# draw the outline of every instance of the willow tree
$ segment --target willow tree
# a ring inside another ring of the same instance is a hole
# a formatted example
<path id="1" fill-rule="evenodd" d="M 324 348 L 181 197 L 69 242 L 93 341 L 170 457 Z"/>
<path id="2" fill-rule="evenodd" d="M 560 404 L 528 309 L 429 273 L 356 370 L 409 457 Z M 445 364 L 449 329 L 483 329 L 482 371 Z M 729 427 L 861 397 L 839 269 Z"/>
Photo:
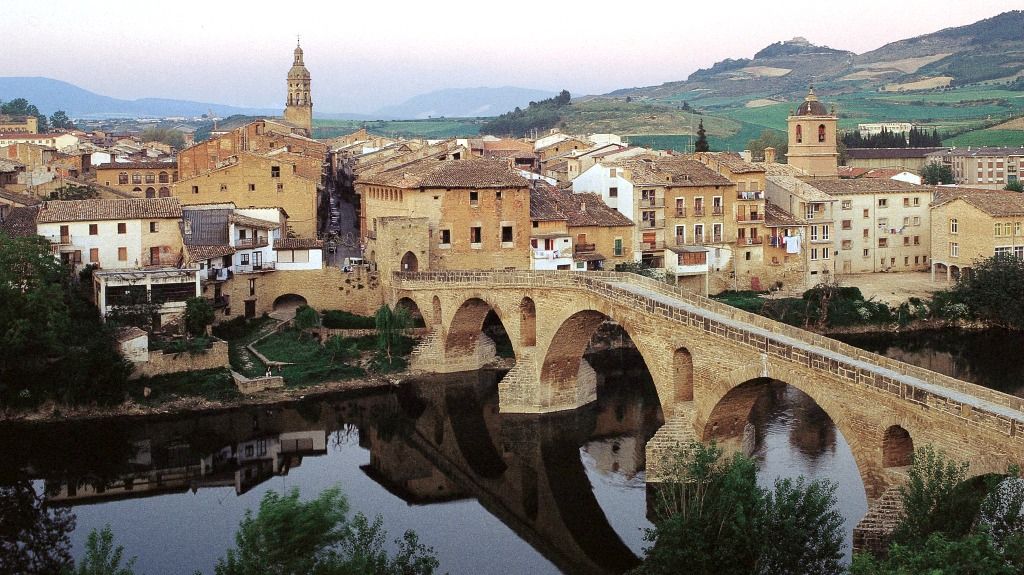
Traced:
<path id="1" fill-rule="evenodd" d="M 403 338 L 412 324 L 412 318 L 406 309 L 399 307 L 393 309 L 385 304 L 380 307 L 375 314 L 375 327 L 377 331 L 377 346 L 379 351 L 385 354 L 389 365 L 393 364 L 392 353 L 393 349 L 398 348 Z"/>

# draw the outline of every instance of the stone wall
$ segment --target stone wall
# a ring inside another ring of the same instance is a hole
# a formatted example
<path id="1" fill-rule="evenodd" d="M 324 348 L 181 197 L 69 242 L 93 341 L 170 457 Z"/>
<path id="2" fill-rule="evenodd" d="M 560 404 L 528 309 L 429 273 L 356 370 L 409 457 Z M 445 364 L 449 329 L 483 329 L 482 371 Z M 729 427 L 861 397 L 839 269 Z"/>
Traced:
<path id="1" fill-rule="evenodd" d="M 217 339 L 211 343 L 208 349 L 196 352 L 165 353 L 157 351 L 151 351 L 148 355 L 148 361 L 135 364 L 135 369 L 131 378 L 147 377 L 189 371 L 197 371 L 229 366 L 227 342 Z"/>

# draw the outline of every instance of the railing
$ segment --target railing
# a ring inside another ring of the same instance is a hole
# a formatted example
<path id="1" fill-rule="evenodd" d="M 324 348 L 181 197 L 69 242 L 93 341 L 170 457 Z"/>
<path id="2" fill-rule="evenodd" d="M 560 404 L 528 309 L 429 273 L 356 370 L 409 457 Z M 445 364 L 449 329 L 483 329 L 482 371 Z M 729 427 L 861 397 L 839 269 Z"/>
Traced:
<path id="1" fill-rule="evenodd" d="M 662 208 L 665 206 L 664 202 L 664 198 L 641 198 L 640 203 L 640 207 L 645 207 Z"/>
<path id="2" fill-rule="evenodd" d="M 713 206 L 712 209 L 712 215 L 715 216 L 719 216 L 723 215 L 724 211 L 724 210 L 723 206 Z"/>
<path id="3" fill-rule="evenodd" d="M 596 244 L 592 243 L 579 243 L 574 246 L 574 251 L 577 253 L 588 253 L 596 251 Z"/>
<path id="4" fill-rule="evenodd" d="M 764 215 L 759 213 L 751 213 L 747 214 L 743 213 L 738 213 L 736 217 L 737 222 L 764 222 Z"/>
<path id="5" fill-rule="evenodd" d="M 408 290 L 445 288 L 450 290 L 454 284 L 512 287 L 532 287 L 582 289 L 692 327 L 780 359 L 823 370 L 854 385 L 871 387 L 880 392 L 958 418 L 964 417 L 964 408 L 969 409 L 969 425 L 990 429 L 1005 436 L 1008 441 L 1024 442 L 1024 399 L 936 373 L 926 369 L 865 351 L 847 344 L 726 305 L 682 288 L 636 274 L 598 271 L 491 271 L 394 272 L 395 288 Z M 618 287 L 614 283 L 629 284 L 679 300 L 681 305 L 667 305 L 657 299 Z M 429 282 L 429 286 L 419 286 L 419 282 Z"/>
<path id="6" fill-rule="evenodd" d="M 762 235 L 757 237 L 741 237 L 737 238 L 737 245 L 744 246 L 756 245 L 760 245 L 764 242 Z"/>
<path id="7" fill-rule="evenodd" d="M 764 191 L 741 191 L 737 193 L 737 200 L 760 200 L 764 199 Z"/>
<path id="8" fill-rule="evenodd" d="M 655 229 L 664 227 L 664 222 L 656 220 L 641 220 L 641 229 Z"/>
<path id="9" fill-rule="evenodd" d="M 676 217 L 686 217 L 687 215 L 687 209 L 684 207 L 677 207 L 675 213 Z"/>
<path id="10" fill-rule="evenodd" d="M 697 217 L 701 217 L 705 215 L 705 211 L 703 207 L 701 206 L 695 206 L 693 210 L 693 215 Z"/>
<path id="11" fill-rule="evenodd" d="M 276 262 L 264 262 L 260 264 L 235 265 L 236 273 L 244 274 L 247 273 L 256 273 L 270 271 L 274 271 L 276 268 Z"/>
<path id="12" fill-rule="evenodd" d="M 241 248 L 253 248 L 264 247 L 268 245 L 268 237 L 259 237 L 257 238 L 248 238 L 236 240 L 234 247 Z"/>
<path id="13" fill-rule="evenodd" d="M 648 251 L 663 250 L 665 246 L 664 241 L 660 240 L 652 242 L 642 242 L 639 244 L 641 250 Z"/>
<path id="14" fill-rule="evenodd" d="M 51 235 L 49 236 L 43 236 L 46 240 L 55 245 L 72 245 L 72 237 L 69 235 Z"/>
<path id="15" fill-rule="evenodd" d="M 561 250 L 545 250 L 533 249 L 533 258 L 538 260 L 551 259 L 557 259 L 565 257 L 569 257 L 562 254 Z"/>

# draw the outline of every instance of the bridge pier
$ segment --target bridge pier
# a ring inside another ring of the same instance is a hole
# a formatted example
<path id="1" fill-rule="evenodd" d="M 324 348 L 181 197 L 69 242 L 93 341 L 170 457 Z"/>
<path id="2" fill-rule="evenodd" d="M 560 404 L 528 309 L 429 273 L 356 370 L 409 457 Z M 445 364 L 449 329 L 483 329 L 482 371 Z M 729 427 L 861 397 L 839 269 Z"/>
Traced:
<path id="1" fill-rule="evenodd" d="M 581 360 L 575 382 L 564 382 L 557 384 L 545 383 L 541 381 L 541 364 L 544 358 L 537 356 L 536 347 L 521 348 L 515 365 L 499 383 L 499 408 L 504 413 L 545 413 L 576 409 L 597 400 L 597 374 L 586 360 Z"/>
<path id="2" fill-rule="evenodd" d="M 493 362 L 497 357 L 494 341 L 482 333 L 478 335 L 471 350 L 446 350 L 444 334 L 440 328 L 434 328 L 412 352 L 410 359 L 410 369 L 434 373 L 452 373 L 476 371 Z"/>
<path id="3" fill-rule="evenodd" d="M 880 497 L 873 501 L 869 501 L 868 511 L 854 528 L 852 546 L 854 552 L 861 551 L 867 551 L 877 554 L 884 554 L 888 549 L 895 528 L 903 510 L 902 500 L 899 491 L 899 485 L 892 485 Z"/>

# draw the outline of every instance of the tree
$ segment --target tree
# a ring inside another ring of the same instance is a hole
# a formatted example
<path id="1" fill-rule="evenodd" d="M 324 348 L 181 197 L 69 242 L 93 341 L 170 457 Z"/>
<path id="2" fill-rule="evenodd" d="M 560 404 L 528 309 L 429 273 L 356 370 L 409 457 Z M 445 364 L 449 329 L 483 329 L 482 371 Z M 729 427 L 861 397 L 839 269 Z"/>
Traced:
<path id="1" fill-rule="evenodd" d="M 364 573 L 379 575 L 430 575 L 438 566 L 433 550 L 420 544 L 415 534 L 409 530 L 398 543 L 399 550 L 394 558 L 389 558 L 383 547 L 385 537 L 379 517 L 371 525 L 362 514 L 357 514 L 351 522 L 346 518 L 349 508 L 346 498 L 336 486 L 322 492 L 316 499 L 301 502 L 297 488 L 283 495 L 270 490 L 263 496 L 257 513 L 247 510 L 235 536 L 235 548 L 228 551 L 215 568 L 216 575 L 254 575 L 268 573 L 279 575 L 304 575 L 308 574 L 341 575 Z"/>
<path id="2" fill-rule="evenodd" d="M 1009 191 L 1020 192 L 1024 192 L 1024 184 L 1019 179 L 1007 183 L 1004 188 L 1004 190 Z"/>
<path id="3" fill-rule="evenodd" d="M 63 110 L 58 110 L 51 115 L 49 122 L 51 127 L 55 129 L 61 129 L 68 130 L 75 129 L 76 126 Z"/>
<path id="4" fill-rule="evenodd" d="M 66 184 L 51 192 L 51 199 L 64 200 L 75 200 L 94 199 L 99 197 L 99 193 L 92 185 L 86 185 Z"/>
<path id="5" fill-rule="evenodd" d="M 967 306 L 971 315 L 990 324 L 1015 329 L 1024 329 L 1024 262 L 1011 254 L 1000 253 L 990 258 L 974 262 L 971 274 L 962 275 L 959 281 L 952 290 L 954 298 Z"/>
<path id="6" fill-rule="evenodd" d="M 635 574 L 687 573 L 702 574 L 837 574 L 842 572 L 842 517 L 836 508 L 835 485 L 826 482 L 777 480 L 772 491 L 757 486 L 755 463 L 739 453 L 723 461 L 721 448 L 695 442 L 674 452 L 664 462 L 667 480 L 657 486 L 655 528 L 647 530 L 644 538 L 655 544 L 646 550 L 645 562 L 635 570 Z"/>
<path id="7" fill-rule="evenodd" d="M 184 317 L 186 331 L 193 337 L 200 337 L 206 334 L 208 326 L 212 325 L 215 318 L 213 308 L 205 298 L 199 297 L 194 297 L 186 300 L 186 307 Z"/>
<path id="8" fill-rule="evenodd" d="M 697 134 L 694 151 L 697 152 L 709 152 L 710 150 L 708 143 L 705 129 L 701 118 L 698 125 Z"/>
<path id="9" fill-rule="evenodd" d="M 137 558 L 133 557 L 122 566 L 122 561 L 124 557 L 124 548 L 120 545 L 114 546 L 114 536 L 108 523 L 101 531 L 91 530 L 86 541 L 85 555 L 71 575 L 134 575 L 133 567 Z"/>
<path id="10" fill-rule="evenodd" d="M 393 310 L 386 305 L 382 305 L 375 314 L 375 325 L 377 332 L 377 343 L 378 351 L 385 354 L 389 365 L 393 363 L 392 353 L 400 344 L 412 322 L 409 312 L 405 308 L 397 307 Z"/>
<path id="11" fill-rule="evenodd" d="M 922 183 L 929 185 L 934 185 L 949 184 L 953 183 L 952 171 L 950 166 L 942 164 L 938 162 L 929 162 L 923 166 L 921 171 Z"/>
<path id="12" fill-rule="evenodd" d="M 300 330 L 303 331 L 319 326 L 321 323 L 320 317 L 316 310 L 307 305 L 301 305 L 296 311 L 294 322 L 295 327 Z"/>
<path id="13" fill-rule="evenodd" d="M 563 89 L 558 95 L 555 99 L 555 103 L 560 106 L 563 106 L 569 104 L 571 100 L 571 95 L 569 91 Z"/>
<path id="14" fill-rule="evenodd" d="M 747 143 L 747 148 L 751 153 L 754 158 L 764 158 L 764 148 L 770 147 L 774 148 L 776 152 L 777 161 L 784 161 L 788 150 L 788 140 L 784 134 L 775 130 L 765 129 L 757 139 L 751 140 Z"/>
<path id="15" fill-rule="evenodd" d="M 0 114 L 19 116 L 33 116 L 37 118 L 38 122 L 38 131 L 45 134 L 48 130 L 47 119 L 46 115 L 40 113 L 37 107 L 28 102 L 25 98 L 17 98 L 5 103 L 0 104 Z"/>
<path id="16" fill-rule="evenodd" d="M 168 145 L 176 149 L 181 149 L 185 147 L 184 135 L 180 131 L 166 128 L 151 127 L 144 130 L 140 135 L 140 139 L 145 142 L 157 141 Z"/>
<path id="17" fill-rule="evenodd" d="M 49 506 L 42 495 L 37 493 L 30 480 L 24 479 L 0 486 L 0 564 L 6 573 L 17 573 L 27 575 L 43 575 L 58 573 L 72 564 L 70 534 L 74 530 L 76 518 L 69 508 Z"/>

